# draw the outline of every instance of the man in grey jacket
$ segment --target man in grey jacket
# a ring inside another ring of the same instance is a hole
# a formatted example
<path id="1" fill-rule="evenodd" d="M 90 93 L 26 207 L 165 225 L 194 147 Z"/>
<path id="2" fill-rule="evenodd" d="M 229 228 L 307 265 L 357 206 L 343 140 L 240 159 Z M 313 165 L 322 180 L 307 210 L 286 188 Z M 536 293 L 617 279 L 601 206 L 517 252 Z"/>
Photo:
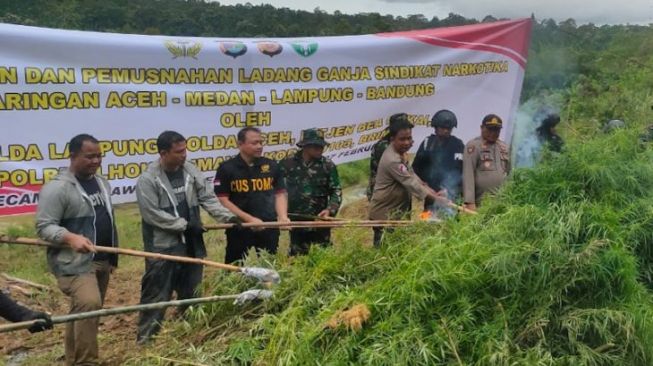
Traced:
<path id="1" fill-rule="evenodd" d="M 182 256 L 201 258 L 206 257 L 206 250 L 203 238 L 204 229 L 200 218 L 200 205 L 218 222 L 233 222 L 236 218 L 219 203 L 201 172 L 191 163 L 186 161 L 186 139 L 180 134 L 173 131 L 165 131 L 157 138 L 157 146 L 160 156 L 159 160 L 152 162 L 138 180 L 136 190 L 142 221 L 143 240 L 146 251 Z M 182 263 L 160 260 L 146 259 L 146 267 L 141 289 L 141 304 L 170 300 L 174 290 L 178 299 L 195 298 L 195 291 L 202 279 L 203 265 Z M 142 344 L 146 342 L 159 331 L 165 314 L 164 310 L 142 311 L 139 319 L 137 341 Z"/>
<path id="2" fill-rule="evenodd" d="M 36 219 L 36 227 L 39 237 L 52 243 L 65 245 L 62 249 L 48 248 L 47 257 L 49 267 L 57 279 L 59 288 L 71 298 L 71 314 L 101 309 L 109 280 L 110 274 L 117 265 L 117 256 L 103 253 L 95 253 L 95 246 L 118 246 L 118 240 L 110 194 L 111 190 L 107 181 L 96 173 L 102 161 L 102 155 L 97 139 L 87 134 L 79 134 L 69 142 L 70 168 L 64 169 L 41 189 Z M 99 363 L 97 338 L 98 318 L 94 318 L 67 323 L 65 335 L 65 365 L 95 365 Z"/>

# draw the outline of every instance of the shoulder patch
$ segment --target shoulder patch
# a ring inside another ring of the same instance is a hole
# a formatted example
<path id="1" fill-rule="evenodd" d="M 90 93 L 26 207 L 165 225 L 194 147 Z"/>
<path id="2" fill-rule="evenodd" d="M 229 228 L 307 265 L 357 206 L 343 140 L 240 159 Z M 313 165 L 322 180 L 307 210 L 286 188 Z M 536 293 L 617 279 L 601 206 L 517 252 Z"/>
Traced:
<path id="1" fill-rule="evenodd" d="M 473 145 L 471 145 L 467 147 L 467 153 L 471 154 L 472 153 L 475 151 L 475 146 Z"/>

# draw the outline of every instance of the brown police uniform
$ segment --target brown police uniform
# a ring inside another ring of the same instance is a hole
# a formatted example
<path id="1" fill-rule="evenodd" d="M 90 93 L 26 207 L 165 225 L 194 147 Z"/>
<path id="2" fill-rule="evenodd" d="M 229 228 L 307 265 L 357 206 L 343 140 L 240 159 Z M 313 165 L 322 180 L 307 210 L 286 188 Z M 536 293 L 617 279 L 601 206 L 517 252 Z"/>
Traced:
<path id="1" fill-rule="evenodd" d="M 510 159 L 510 154 L 508 145 L 499 140 L 492 144 L 482 139 L 482 137 L 477 137 L 467 143 L 464 153 L 463 160 L 463 179 L 464 203 L 474 203 L 478 206 L 483 195 L 487 192 L 491 192 L 496 190 L 503 184 L 511 170 Z"/>
<path id="2" fill-rule="evenodd" d="M 374 189 L 370 204 L 369 219 L 376 220 L 397 219 L 411 211 L 411 194 L 422 200 L 427 196 L 427 188 L 413 171 L 407 159 L 398 154 L 390 145 L 384 152 L 379 163 Z"/>

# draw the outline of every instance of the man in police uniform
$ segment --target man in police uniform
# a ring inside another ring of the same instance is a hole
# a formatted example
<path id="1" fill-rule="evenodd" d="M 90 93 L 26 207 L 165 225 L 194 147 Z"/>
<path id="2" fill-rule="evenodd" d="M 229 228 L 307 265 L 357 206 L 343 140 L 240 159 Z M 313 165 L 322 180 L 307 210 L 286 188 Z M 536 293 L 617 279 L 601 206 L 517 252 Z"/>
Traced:
<path id="1" fill-rule="evenodd" d="M 502 119 L 494 114 L 488 114 L 483 118 L 481 126 L 481 136 L 468 142 L 465 149 L 463 161 L 463 185 L 465 208 L 475 210 L 480 203 L 482 196 L 487 192 L 495 191 L 503 184 L 511 170 L 509 146 L 499 139 L 502 126 Z"/>
<path id="2" fill-rule="evenodd" d="M 262 156 L 263 146 L 263 138 L 259 129 L 252 127 L 245 127 L 238 132 L 238 142 L 239 154 L 224 162 L 218 167 L 214 181 L 214 190 L 220 202 L 243 222 L 250 223 L 261 223 L 265 221 L 271 221 L 290 222 L 287 215 L 287 207 L 288 203 L 284 181 L 280 168 L 276 162 Z M 263 249 L 271 253 L 276 253 L 279 239 L 279 229 L 274 228 L 261 230 L 237 227 L 226 230 L 227 243 L 225 262 L 230 263 L 244 258 L 249 248 L 254 247 L 258 250 Z"/>
<path id="3" fill-rule="evenodd" d="M 327 144 L 321 131 L 315 128 L 302 130 L 302 138 L 296 145 L 301 148 L 295 155 L 282 160 L 280 164 L 287 188 L 289 212 L 300 215 L 299 219 L 310 219 L 310 216 L 329 217 L 335 217 L 342 201 L 342 191 L 336 165 L 328 158 L 323 156 L 324 148 Z M 326 228 L 322 229 L 293 229 L 290 233 L 291 248 L 290 255 L 308 254 L 309 243 L 317 243 L 327 246 L 330 242 L 330 229 Z"/>
<path id="4" fill-rule="evenodd" d="M 390 143 L 388 134 L 390 126 L 400 121 L 408 121 L 408 115 L 405 113 L 398 113 L 393 115 L 389 119 L 388 126 L 383 132 L 383 137 L 373 145 L 371 154 L 370 165 L 370 175 L 368 184 L 367 195 L 368 201 L 371 200 L 374 188 L 379 162 L 384 152 Z"/>
<path id="5" fill-rule="evenodd" d="M 412 124 L 407 121 L 398 121 L 390 126 L 389 130 L 390 144 L 383 154 L 378 167 L 378 175 L 375 183 L 373 195 L 370 203 L 369 220 L 400 219 L 410 214 L 411 208 L 411 195 L 421 200 L 427 197 L 447 205 L 448 201 L 444 196 L 444 192 L 435 192 L 417 177 L 408 163 L 408 152 L 412 146 Z M 374 227 L 374 246 L 379 247 L 384 229 Z"/>
<path id="6" fill-rule="evenodd" d="M 464 143 L 458 138 L 452 135 L 452 129 L 457 127 L 457 118 L 453 112 L 444 109 L 435 113 L 431 120 L 431 126 L 435 128 L 435 133 L 426 138 L 419 147 L 412 166 L 418 177 L 429 185 L 429 187 L 436 191 L 446 190 L 449 199 L 453 201 L 459 198 L 462 186 L 462 175 Z M 424 205 L 424 210 L 432 210 L 433 201 L 426 199 Z M 446 212 L 454 213 L 451 208 L 445 208 Z"/>

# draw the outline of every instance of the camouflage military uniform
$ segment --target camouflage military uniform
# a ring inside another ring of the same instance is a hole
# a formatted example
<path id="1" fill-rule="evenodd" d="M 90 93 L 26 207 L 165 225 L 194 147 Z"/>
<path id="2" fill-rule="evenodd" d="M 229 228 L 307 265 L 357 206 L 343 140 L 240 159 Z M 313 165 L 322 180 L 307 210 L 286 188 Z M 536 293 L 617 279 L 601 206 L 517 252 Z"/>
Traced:
<path id="1" fill-rule="evenodd" d="M 370 173 L 369 182 L 366 194 L 367 194 L 368 201 L 371 201 L 372 196 L 376 179 L 378 168 L 379 163 L 384 152 L 389 145 L 389 140 L 385 137 L 378 141 L 373 145 L 370 162 Z"/>
<path id="2" fill-rule="evenodd" d="M 332 218 L 338 213 L 342 199 L 342 190 L 336 166 L 331 160 L 325 157 L 305 163 L 303 159 L 301 149 L 296 154 L 281 161 L 280 166 L 285 177 L 288 194 L 288 213 L 315 216 L 325 209 L 329 209 L 329 214 Z M 326 246 L 330 241 L 330 229 L 292 229 L 291 234 L 291 255 L 308 253 L 309 243 L 319 243 Z"/>

